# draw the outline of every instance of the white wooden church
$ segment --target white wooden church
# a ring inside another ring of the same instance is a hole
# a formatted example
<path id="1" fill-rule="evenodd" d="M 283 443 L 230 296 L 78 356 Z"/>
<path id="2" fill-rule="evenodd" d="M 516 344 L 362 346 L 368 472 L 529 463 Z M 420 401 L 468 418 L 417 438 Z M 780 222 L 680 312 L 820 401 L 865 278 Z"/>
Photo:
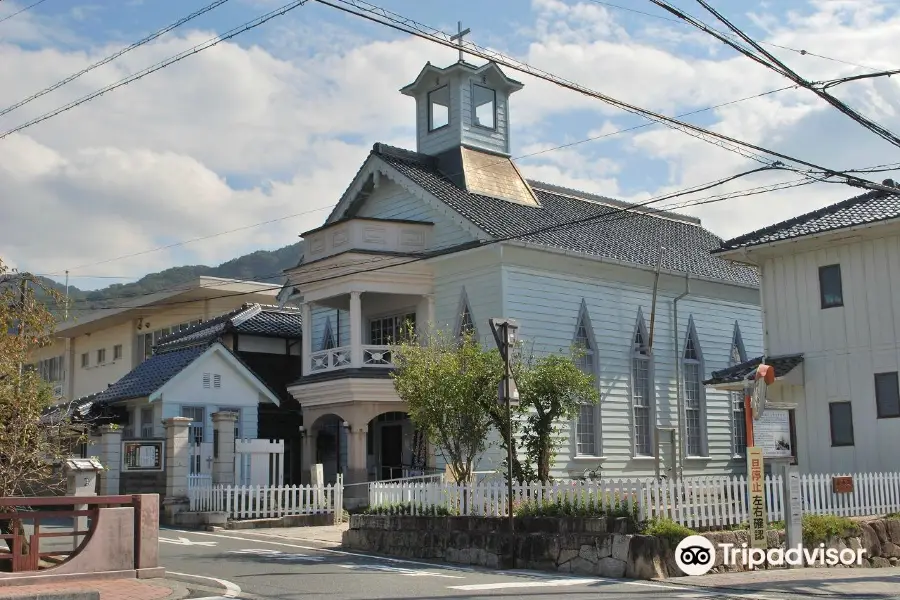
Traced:
<path id="1" fill-rule="evenodd" d="M 303 233 L 305 252 L 299 265 L 290 271 L 280 300 L 303 308 L 303 376 L 288 388 L 302 406 L 307 470 L 311 460 L 324 460 L 327 477 L 340 470 L 348 483 L 400 477 L 443 466 L 413 428 L 388 376 L 392 366 L 388 344 L 407 320 L 455 330 L 472 327 L 485 344 L 494 345 L 487 319 L 505 316 L 519 321 L 521 337 L 538 351 L 566 353 L 575 342 L 590 349 L 582 367 L 595 374 L 602 402 L 584 407 L 576 421 L 564 424 L 566 443 L 556 461 L 555 476 L 565 476 L 601 466 L 605 476 L 645 476 L 682 469 L 685 475 L 743 470 L 743 403 L 730 392 L 706 389 L 702 382 L 713 372 L 761 354 L 762 340 L 757 271 L 709 254 L 722 241 L 693 218 L 675 213 L 649 212 L 616 200 L 526 179 L 510 156 L 511 96 L 524 87 L 492 63 L 478 66 L 462 61 L 443 68 L 428 64 L 400 93 L 414 99 L 418 146 L 413 151 L 377 143 L 322 227 Z M 503 460 L 496 446 L 483 455 L 478 470 L 495 470 Z M 659 262 L 658 291 L 654 307 L 653 292 Z"/>

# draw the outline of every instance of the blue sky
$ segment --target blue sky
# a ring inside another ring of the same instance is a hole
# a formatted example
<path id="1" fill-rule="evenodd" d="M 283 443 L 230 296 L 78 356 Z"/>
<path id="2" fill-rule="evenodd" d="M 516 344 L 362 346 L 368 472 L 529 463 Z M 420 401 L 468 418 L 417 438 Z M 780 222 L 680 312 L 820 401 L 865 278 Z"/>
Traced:
<path id="1" fill-rule="evenodd" d="M 179 264 L 216 264 L 255 249 L 280 247 L 296 241 L 298 233 L 320 224 L 375 140 L 414 148 L 412 101 L 396 92 L 429 60 L 438 64 L 452 62 L 455 53 L 312 2 L 237 38 L 0 141 L 0 187 L 17 199 L 9 213 L 15 231 L 0 242 L 0 258 L 21 268 L 52 274 L 71 269 L 75 286 L 94 288 Z M 448 32 L 462 19 L 473 41 L 613 96 L 672 116 L 783 87 L 787 81 L 683 24 L 645 0 L 509 0 L 438 2 L 379 0 L 380 6 Z M 587 142 L 583 140 L 646 122 L 591 99 L 511 71 L 527 87 L 510 101 L 514 158 L 575 142 L 580 144 L 519 159 L 528 177 L 636 201 L 731 175 L 753 165 L 744 159 L 659 125 Z M 8 106 L 203 6 L 210 0 L 94 2 L 50 0 L 0 24 L 0 79 L 0 108 Z M 900 32 L 900 4 L 894 0 L 752 2 L 720 0 L 712 4 L 756 39 L 825 56 L 821 58 L 767 46 L 806 77 L 818 80 L 899 66 L 891 49 Z M 898 152 L 806 92 L 791 90 L 691 116 L 691 122 L 837 169 L 899 162 Z M 232 0 L 155 41 L 1 118 L 4 131 L 280 6 L 283 0 Z M 719 236 L 728 237 L 856 194 L 850 187 L 821 184 L 686 209 Z M 883 124 L 900 130 L 896 79 L 841 87 L 840 97 Z M 277 222 L 158 252 L 140 253 L 159 246 L 289 216 Z M 776 172 L 741 181 L 723 190 L 739 190 L 797 178 Z M 711 24 L 714 19 L 692 0 L 674 3 Z M 2 1 L 0 19 L 31 1 Z"/>

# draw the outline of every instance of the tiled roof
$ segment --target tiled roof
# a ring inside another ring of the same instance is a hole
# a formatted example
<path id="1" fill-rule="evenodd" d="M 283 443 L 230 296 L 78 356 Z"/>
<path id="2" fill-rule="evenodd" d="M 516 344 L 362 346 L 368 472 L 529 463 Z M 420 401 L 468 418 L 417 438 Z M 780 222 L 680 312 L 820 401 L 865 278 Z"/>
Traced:
<path id="1" fill-rule="evenodd" d="M 676 218 L 647 214 L 638 210 L 621 212 L 622 202 L 573 191 L 563 191 L 559 188 L 536 182 L 529 182 L 542 206 L 535 207 L 471 193 L 458 187 L 438 170 L 435 160 L 428 156 L 376 143 L 372 153 L 433 195 L 490 235 L 499 238 L 515 236 L 524 241 L 646 266 L 656 266 L 661 245 L 667 249 L 662 258 L 662 269 L 691 273 L 698 276 L 755 286 L 759 283 L 757 269 L 723 260 L 709 253 L 720 245 L 722 240 L 685 217 Z M 589 217 L 598 217 L 592 221 L 525 236 L 529 232 Z"/>
<path id="2" fill-rule="evenodd" d="M 743 235 L 724 242 L 713 252 L 719 252 L 791 239 L 900 217 L 900 195 L 877 191 L 873 191 L 817 210 Z"/>
<path id="3" fill-rule="evenodd" d="M 84 421 L 87 417 L 93 404 L 100 393 L 95 393 L 90 395 L 75 399 L 71 401 L 65 401 L 46 408 L 43 412 L 40 418 L 41 424 L 48 425 L 55 425 L 67 419 L 74 423 L 75 422 Z"/>
<path id="4" fill-rule="evenodd" d="M 161 339 L 155 347 L 160 350 L 187 347 L 197 344 L 209 343 L 232 331 L 254 335 L 291 338 L 299 338 L 302 331 L 300 310 L 292 307 L 281 307 L 248 303 L 230 312 Z"/>
<path id="5" fill-rule="evenodd" d="M 122 378 L 98 394 L 96 402 L 111 402 L 144 397 L 150 395 L 171 379 L 203 353 L 212 344 L 202 344 L 184 348 L 176 349 L 155 354 L 143 362 Z"/>
<path id="6" fill-rule="evenodd" d="M 804 361 L 802 353 L 775 357 L 758 357 L 719 371 L 714 371 L 710 379 L 703 381 L 704 385 L 715 385 L 729 383 L 737 383 L 745 380 L 763 361 L 774 368 L 776 377 L 783 377 Z"/>

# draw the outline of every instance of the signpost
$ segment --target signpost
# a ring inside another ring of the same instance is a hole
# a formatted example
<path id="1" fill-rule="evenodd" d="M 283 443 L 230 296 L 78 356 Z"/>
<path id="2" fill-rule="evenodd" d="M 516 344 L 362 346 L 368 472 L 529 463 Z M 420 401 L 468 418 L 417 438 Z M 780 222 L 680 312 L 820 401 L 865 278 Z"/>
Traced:
<path id="1" fill-rule="evenodd" d="M 751 547 L 767 549 L 766 529 L 767 517 L 765 502 L 765 496 L 763 455 L 761 449 L 757 447 L 747 447 L 747 456 L 750 518 L 749 522 Z"/>
<path id="2" fill-rule="evenodd" d="M 786 410 L 776 410 L 768 409 L 756 420 L 753 427 L 754 445 L 761 448 L 765 459 L 789 459 L 793 457 L 793 450 L 791 444 L 790 411 Z"/>
<path id="3" fill-rule="evenodd" d="M 785 463 L 782 467 L 783 485 L 783 499 L 782 503 L 785 508 L 785 521 L 786 547 L 791 548 L 795 547 L 802 542 L 802 501 L 800 477 L 797 467 Z M 800 566 L 789 564 L 791 569 Z"/>
<path id="4" fill-rule="evenodd" d="M 494 338 L 505 364 L 505 372 L 498 391 L 498 399 L 501 404 L 505 402 L 508 431 L 507 482 L 508 491 L 507 506 L 510 534 L 514 534 L 513 487 L 513 480 L 512 419 L 511 408 L 512 404 L 518 404 L 519 395 L 513 376 L 511 366 L 511 353 L 517 342 L 518 323 L 514 319 L 492 318 L 489 322 Z M 512 540 L 512 560 L 514 569 L 516 559 L 515 552 L 516 544 Z"/>

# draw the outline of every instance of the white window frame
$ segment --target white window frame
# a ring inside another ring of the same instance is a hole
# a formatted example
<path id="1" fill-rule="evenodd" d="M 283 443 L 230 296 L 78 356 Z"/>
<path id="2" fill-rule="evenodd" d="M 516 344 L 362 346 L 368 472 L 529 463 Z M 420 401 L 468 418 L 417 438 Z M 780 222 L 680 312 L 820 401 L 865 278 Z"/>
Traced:
<path id="1" fill-rule="evenodd" d="M 703 382 L 705 370 L 702 350 L 692 316 L 690 316 L 681 355 L 682 365 L 682 382 L 685 436 L 684 437 L 684 449 L 686 458 L 701 458 L 708 457 L 707 418 L 705 389 Z M 691 418 L 696 413 L 696 432 L 692 431 Z M 689 390 L 696 394 L 696 398 L 689 396 Z M 693 357 L 688 356 L 692 347 Z"/>
<path id="2" fill-rule="evenodd" d="M 456 316 L 456 323 L 455 330 L 457 339 L 462 340 L 464 332 L 465 317 L 467 314 L 471 325 L 472 338 L 479 340 L 477 326 L 467 294 L 466 288 L 464 286 L 461 292 L 459 304 Z"/>
<path id="3" fill-rule="evenodd" d="M 575 457 L 591 457 L 598 458 L 602 456 L 601 414 L 599 404 L 585 403 L 579 407 L 579 413 L 573 421 L 572 427 L 574 442 Z M 595 337 L 593 331 L 585 300 L 583 298 L 576 322 L 573 340 L 573 347 L 581 349 L 585 354 L 575 361 L 581 370 L 595 377 L 595 385 L 598 385 L 598 367 Z M 581 432 L 586 420 L 589 431 Z M 588 441 L 582 442 L 582 436 L 589 437 Z"/>
<path id="4" fill-rule="evenodd" d="M 154 410 L 152 406 L 148 407 L 141 407 L 139 412 L 140 416 L 140 437 L 143 439 L 154 438 L 154 421 L 153 414 Z M 149 410 L 149 420 L 145 422 L 145 420 Z"/>
<path id="5" fill-rule="evenodd" d="M 337 345 L 332 327 L 330 316 L 327 316 L 323 334 L 321 346 L 320 350 L 329 350 L 337 347 Z"/>
<path id="6" fill-rule="evenodd" d="M 746 425 L 744 408 L 745 404 L 745 398 L 742 390 L 728 391 L 731 404 L 731 414 L 732 420 L 731 427 L 732 455 L 737 458 L 743 458 L 746 454 Z M 738 322 L 735 321 L 734 329 L 729 357 L 729 367 L 746 362 L 747 358 Z"/>
<path id="7" fill-rule="evenodd" d="M 405 324 L 412 316 L 413 326 L 416 327 L 417 319 L 417 315 L 415 309 L 407 309 L 376 316 L 371 316 L 368 318 L 367 337 L 369 345 L 389 345 L 392 343 L 397 343 L 405 330 Z M 372 336 L 372 326 L 378 322 L 393 321 L 390 325 L 393 335 L 397 339 L 392 338 L 387 344 L 376 344 Z"/>
<path id="8" fill-rule="evenodd" d="M 652 355 L 649 353 L 647 328 L 641 311 L 639 308 L 637 321 L 630 340 L 629 356 L 631 357 L 631 413 L 632 429 L 631 442 L 633 458 L 653 458 L 656 454 L 656 449 L 654 443 L 655 436 L 656 410 L 654 367 Z M 646 392 L 645 404 L 640 405 L 636 404 L 637 396 L 639 364 L 645 366 L 646 380 L 644 388 Z M 645 409 L 647 413 L 647 434 L 646 445 L 638 441 L 638 409 Z M 641 339 L 639 344 L 638 335 Z M 649 449 L 649 453 L 644 451 Z"/>

